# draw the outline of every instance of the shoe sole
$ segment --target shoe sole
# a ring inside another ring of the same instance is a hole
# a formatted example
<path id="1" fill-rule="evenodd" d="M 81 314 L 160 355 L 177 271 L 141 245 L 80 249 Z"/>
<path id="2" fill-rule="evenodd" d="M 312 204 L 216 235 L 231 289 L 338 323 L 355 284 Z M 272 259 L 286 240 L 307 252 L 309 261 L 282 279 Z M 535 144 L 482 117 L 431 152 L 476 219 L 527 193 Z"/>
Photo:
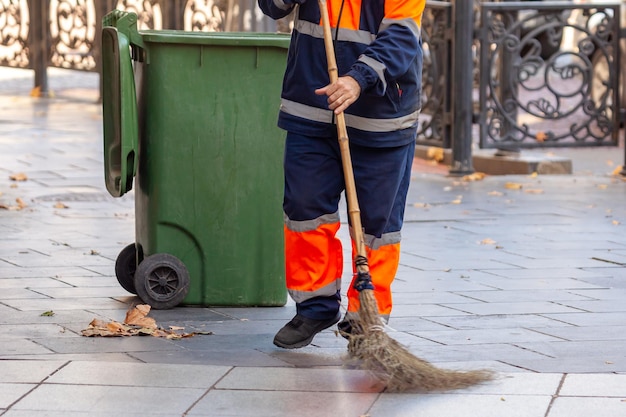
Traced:
<path id="1" fill-rule="evenodd" d="M 326 326 L 322 328 L 314 334 L 309 338 L 297 343 L 291 344 L 285 344 L 275 339 L 273 341 L 274 345 L 286 349 L 295 349 L 304 347 L 310 344 L 316 335 L 322 331 L 331 327 L 340 321 L 340 315 L 338 315 L 337 320 Z"/>

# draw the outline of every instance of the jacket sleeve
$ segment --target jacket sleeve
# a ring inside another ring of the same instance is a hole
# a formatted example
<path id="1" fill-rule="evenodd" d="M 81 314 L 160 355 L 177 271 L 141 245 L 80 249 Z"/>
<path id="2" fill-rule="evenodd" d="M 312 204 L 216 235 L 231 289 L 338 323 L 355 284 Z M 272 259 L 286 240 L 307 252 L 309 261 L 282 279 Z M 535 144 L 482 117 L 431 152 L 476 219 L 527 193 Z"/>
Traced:
<path id="1" fill-rule="evenodd" d="M 296 4 L 302 4 L 307 0 L 258 0 L 258 4 L 263 13 L 273 19 L 279 19 L 284 17 L 290 14 Z"/>
<path id="2" fill-rule="evenodd" d="M 387 80 L 395 80 L 407 72 L 421 53 L 421 18 L 425 5 L 425 0 L 395 0 L 385 2 L 385 16 L 381 24 L 375 41 L 371 43 L 346 75 L 352 76 L 360 85 L 363 91 L 380 96 L 384 95 L 387 88 Z"/>

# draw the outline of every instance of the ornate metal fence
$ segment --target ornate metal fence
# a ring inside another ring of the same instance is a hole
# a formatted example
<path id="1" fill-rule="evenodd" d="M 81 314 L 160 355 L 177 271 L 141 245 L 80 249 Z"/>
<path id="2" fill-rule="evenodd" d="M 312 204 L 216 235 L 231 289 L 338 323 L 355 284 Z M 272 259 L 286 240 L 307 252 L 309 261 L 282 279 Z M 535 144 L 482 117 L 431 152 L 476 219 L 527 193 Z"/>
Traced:
<path id="1" fill-rule="evenodd" d="M 424 53 L 422 110 L 420 124 L 420 129 L 417 140 L 417 144 L 449 148 L 451 144 L 451 104 L 450 95 L 452 82 L 451 77 L 451 54 L 453 29 L 452 25 L 453 11 L 452 4 L 444 1 L 429 1 L 423 17 L 422 26 L 422 33 Z"/>
<path id="2" fill-rule="evenodd" d="M 482 3 L 480 28 L 477 38 L 481 45 L 479 66 L 480 70 L 480 105 L 479 118 L 481 148 L 512 147 L 516 148 L 613 145 L 618 143 L 620 108 L 619 86 L 620 58 L 620 6 L 615 4 L 580 4 L 549 2 L 533 3 L 533 10 L 523 10 L 529 5 L 525 2 Z"/>
<path id="3" fill-rule="evenodd" d="M 256 0 L 0 0 L 0 65 L 21 68 L 33 69 L 35 73 L 35 84 L 43 92 L 47 91 L 46 68 L 55 67 L 84 71 L 99 71 L 101 22 L 104 15 L 115 8 L 137 13 L 140 29 L 176 29 L 194 31 L 276 31 L 278 26 L 272 21 L 264 18 L 257 9 Z"/>
<path id="4" fill-rule="evenodd" d="M 620 113 L 626 101 L 620 91 L 620 68 L 626 68 L 626 55 L 620 51 L 620 6 L 614 3 L 575 4 L 569 1 L 551 2 L 497 2 L 462 0 L 437 1 L 428 0 L 422 28 L 425 56 L 423 77 L 424 91 L 421 129 L 417 140 L 418 144 L 450 148 L 460 172 L 471 169 L 472 130 L 479 131 L 478 146 L 485 148 L 512 148 L 615 145 L 618 140 Z M 274 22 L 262 15 L 254 0 L 0 0 L 0 65 L 34 69 L 36 86 L 47 92 L 46 68 L 57 67 L 85 71 L 98 71 L 100 66 L 100 28 L 102 17 L 113 8 L 137 12 L 141 29 L 172 29 L 214 31 L 289 31 L 289 20 Z"/>

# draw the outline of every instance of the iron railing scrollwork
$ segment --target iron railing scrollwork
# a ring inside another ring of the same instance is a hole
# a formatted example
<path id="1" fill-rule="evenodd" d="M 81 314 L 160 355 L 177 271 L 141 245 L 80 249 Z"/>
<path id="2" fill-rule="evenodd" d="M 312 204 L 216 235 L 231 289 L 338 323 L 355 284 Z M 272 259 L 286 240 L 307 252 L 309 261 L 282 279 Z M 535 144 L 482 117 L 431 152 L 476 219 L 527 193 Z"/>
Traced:
<path id="1" fill-rule="evenodd" d="M 422 84 L 423 88 L 420 124 L 417 139 L 417 144 L 449 148 L 451 139 L 450 114 L 450 80 L 449 76 L 451 63 L 450 57 L 452 28 L 452 7 L 450 3 L 439 1 L 430 1 L 424 13 L 422 21 L 422 39 L 424 55 L 424 63 L 422 73 Z"/>
<path id="2" fill-rule="evenodd" d="M 35 85 L 43 92 L 47 91 L 46 68 L 53 67 L 84 71 L 99 71 L 101 21 L 105 14 L 114 9 L 135 12 L 138 16 L 138 26 L 140 30 L 151 29 L 167 29 L 197 31 L 276 31 L 276 23 L 262 16 L 257 9 L 255 0 L 0 0 L 0 66 L 35 69 Z"/>
<path id="3" fill-rule="evenodd" d="M 522 2 L 482 3 L 480 34 L 480 102 L 479 123 L 481 128 L 480 143 L 481 148 L 504 147 L 528 148 L 548 147 L 614 145 L 618 144 L 619 122 L 619 58 L 620 10 L 619 5 L 537 3 L 533 10 L 521 13 Z M 599 67 L 607 69 L 603 74 Z"/>
<path id="4" fill-rule="evenodd" d="M 483 148 L 521 148 L 616 145 L 618 141 L 619 125 L 626 101 L 620 90 L 620 73 L 626 66 L 626 43 L 619 3 L 578 4 L 567 1 L 528 2 L 515 1 L 428 0 L 422 23 L 422 36 L 424 51 L 422 115 L 416 143 L 452 149 L 453 160 L 471 161 L 472 126 L 480 132 L 477 144 Z M 254 0 L 0 0 L 0 65 L 35 70 L 35 86 L 47 92 L 46 68 L 57 67 L 85 71 L 100 71 L 100 37 L 102 17 L 114 8 L 136 12 L 140 29 L 172 29 L 196 31 L 290 31 L 292 16 L 277 22 L 263 16 Z"/>

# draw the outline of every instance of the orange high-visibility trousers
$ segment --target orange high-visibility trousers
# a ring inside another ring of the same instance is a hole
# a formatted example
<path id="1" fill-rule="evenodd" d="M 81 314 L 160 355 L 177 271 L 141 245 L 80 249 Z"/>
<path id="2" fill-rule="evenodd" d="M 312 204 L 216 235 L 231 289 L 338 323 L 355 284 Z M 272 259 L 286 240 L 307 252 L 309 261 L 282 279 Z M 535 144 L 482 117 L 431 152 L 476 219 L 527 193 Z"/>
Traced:
<path id="1" fill-rule="evenodd" d="M 344 190 L 343 171 L 337 137 L 319 138 L 290 133 L 287 136 L 285 155 L 285 193 L 284 197 L 286 274 L 287 288 L 297 307 L 299 313 L 311 318 L 324 319 L 334 316 L 339 309 L 341 297 L 341 280 L 344 266 L 342 242 L 335 236 L 340 226 L 339 202 L 341 194 Z M 400 252 L 401 231 L 415 145 L 412 141 L 407 145 L 390 148 L 373 148 L 351 145 L 351 156 L 366 243 L 371 274 L 380 314 L 388 318 L 392 308 L 391 286 L 398 267 Z M 357 291 L 350 287 L 348 291 L 348 312 L 356 312 L 359 307 Z"/>

